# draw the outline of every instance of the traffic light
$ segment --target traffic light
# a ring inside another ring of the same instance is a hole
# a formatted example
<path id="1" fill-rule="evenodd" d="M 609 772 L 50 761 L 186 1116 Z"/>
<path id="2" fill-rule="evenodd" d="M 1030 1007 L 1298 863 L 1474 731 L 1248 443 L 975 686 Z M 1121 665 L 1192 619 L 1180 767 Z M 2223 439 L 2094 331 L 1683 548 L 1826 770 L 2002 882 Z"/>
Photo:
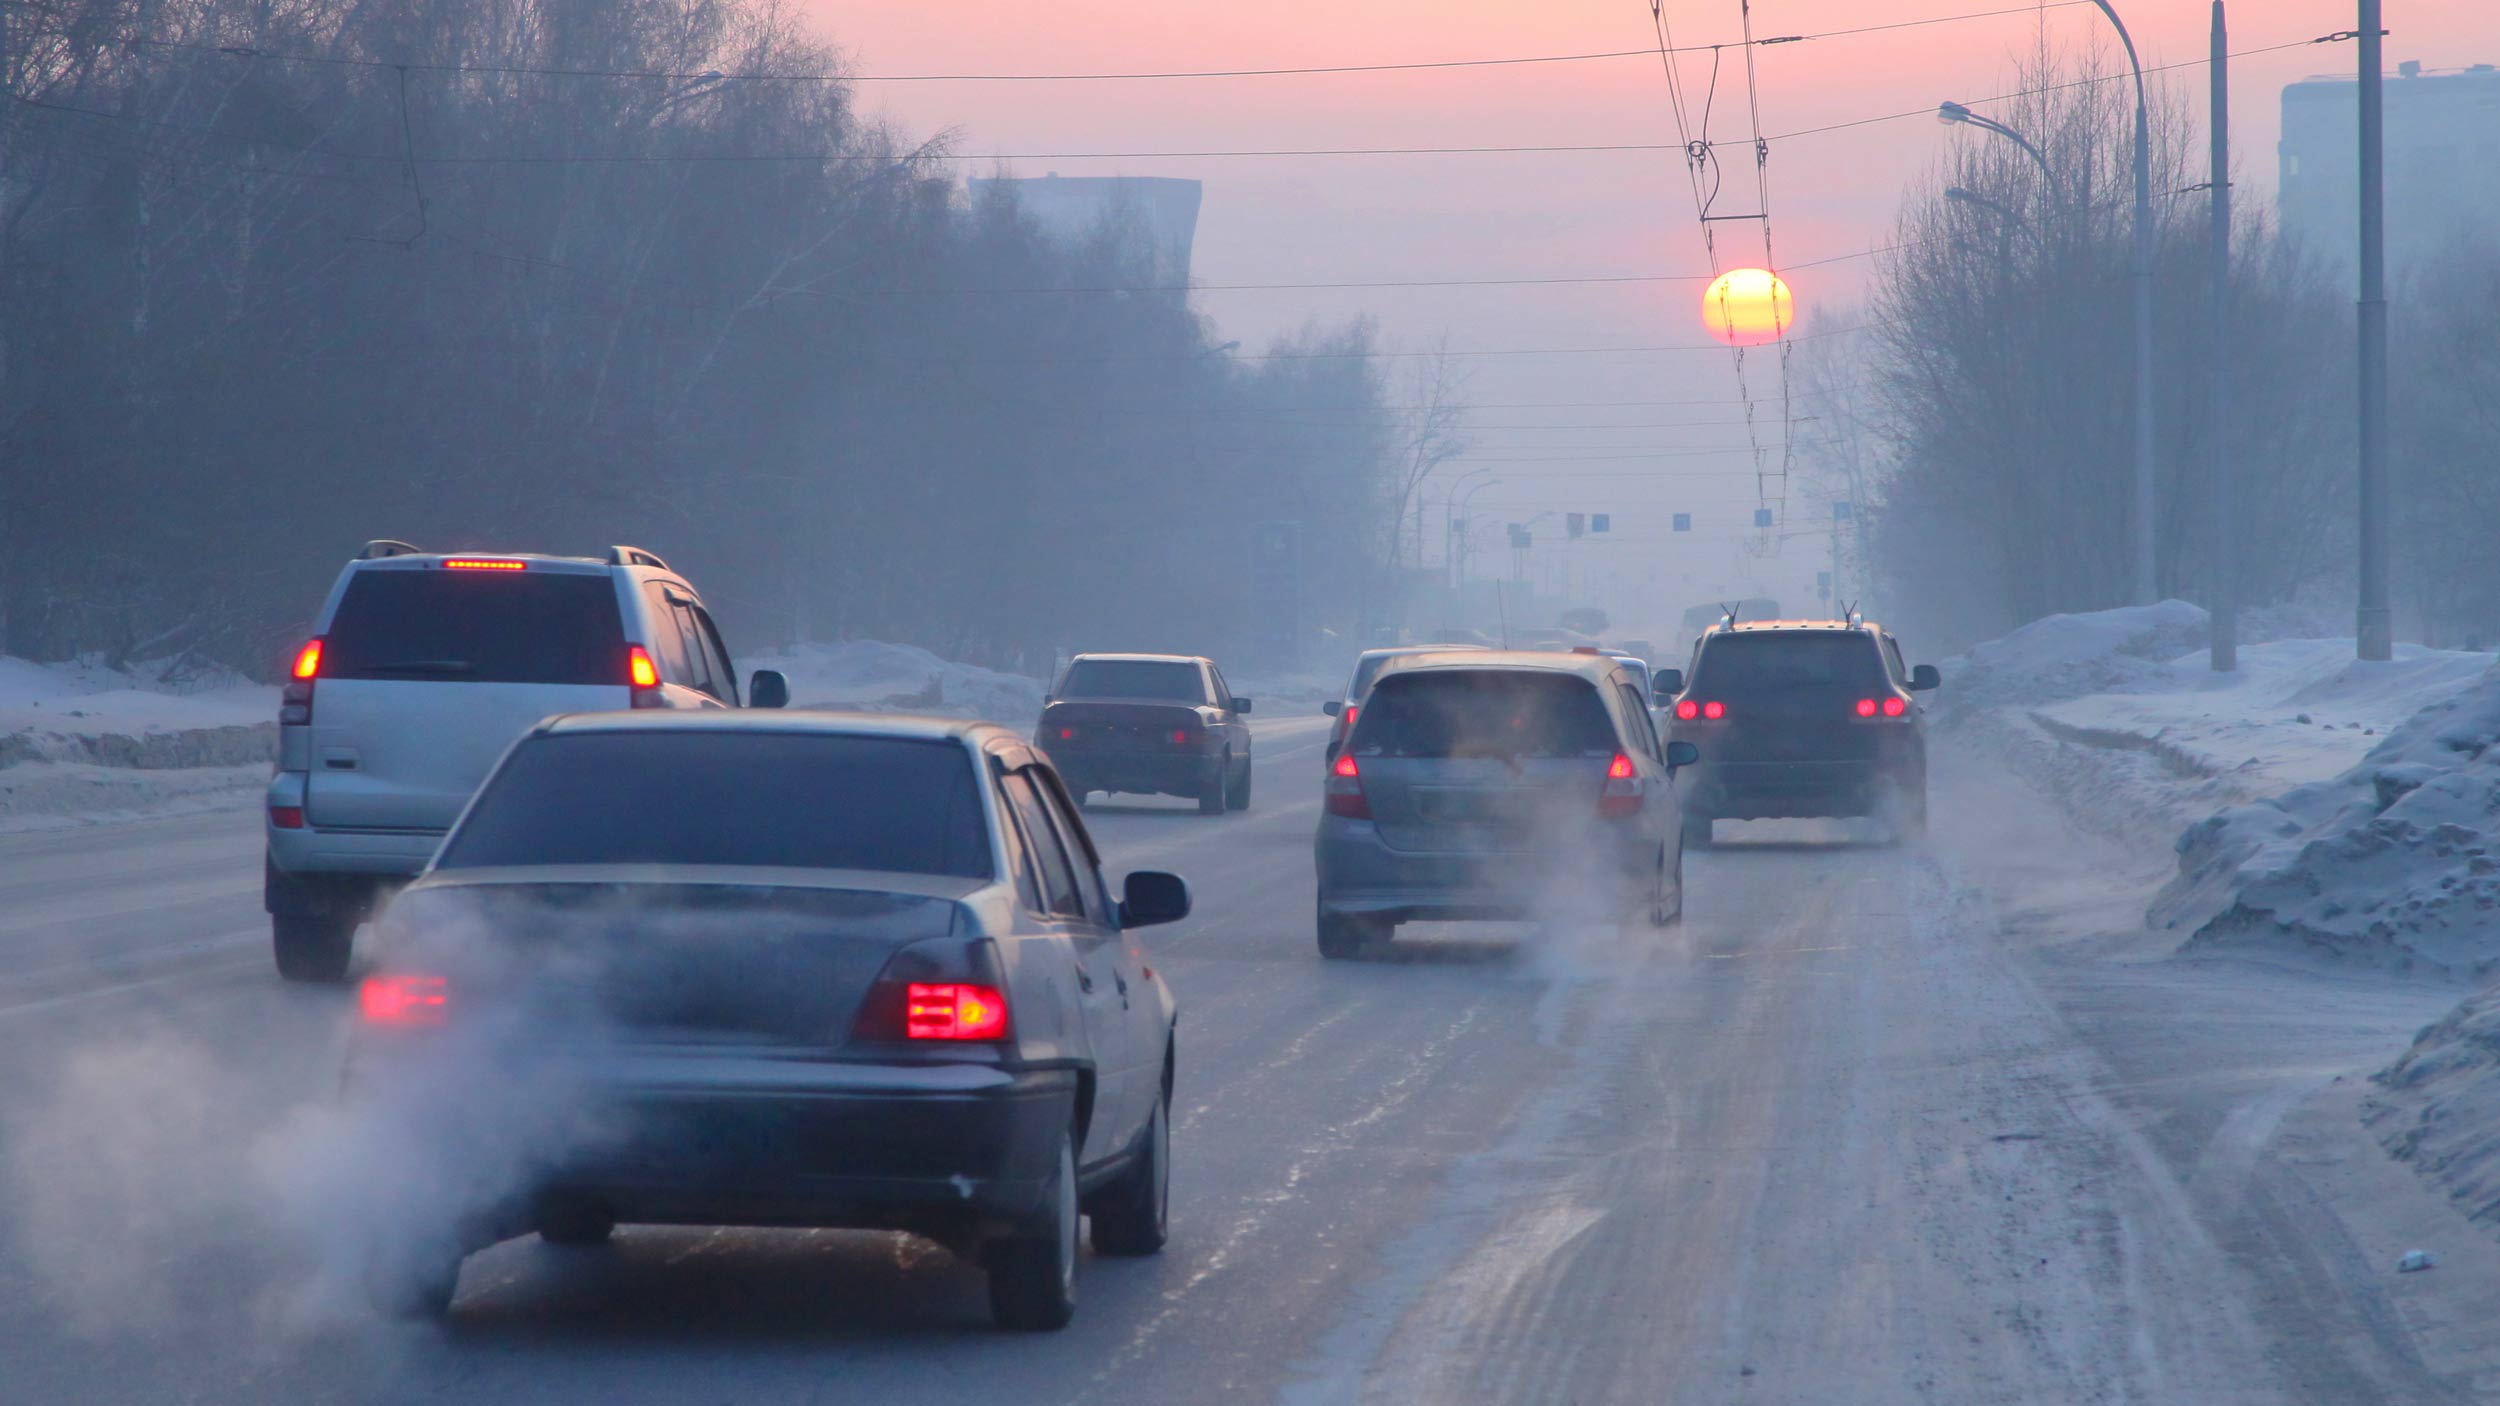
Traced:
<path id="1" fill-rule="evenodd" d="M 1586 515 L 1578 512 L 1565 513 L 1567 538 L 1576 540 L 1585 534 L 1586 523 Z"/>
<path id="2" fill-rule="evenodd" d="M 1602 513 L 1597 513 L 1590 516 L 1588 531 L 1593 534 L 1603 534 L 1610 532 L 1610 514 Z"/>
<path id="3" fill-rule="evenodd" d="M 1688 513 L 1674 513 L 1672 517 L 1672 531 L 1680 533 L 1690 531 L 1692 526 L 1692 516 Z"/>

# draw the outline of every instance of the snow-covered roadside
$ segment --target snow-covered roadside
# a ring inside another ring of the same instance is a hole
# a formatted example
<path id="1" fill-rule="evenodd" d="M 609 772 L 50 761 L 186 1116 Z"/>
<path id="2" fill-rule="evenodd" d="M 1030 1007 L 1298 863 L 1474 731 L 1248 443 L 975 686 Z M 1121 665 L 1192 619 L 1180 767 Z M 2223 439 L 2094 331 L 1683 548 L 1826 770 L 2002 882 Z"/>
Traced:
<path id="1" fill-rule="evenodd" d="M 989 720 L 1016 729 L 1029 728 L 1040 712 L 1044 681 L 948 660 L 922 647 L 863 641 L 796 645 L 742 661 L 750 668 L 779 670 L 789 678 L 792 706 L 876 712 L 910 713 Z"/>
<path id="2" fill-rule="evenodd" d="M 274 740 L 277 691 L 223 672 L 178 674 L 161 661 L 116 671 L 92 659 L 47 665 L 0 655 L 0 831 L 41 828 L 246 805 L 263 780 Z"/>

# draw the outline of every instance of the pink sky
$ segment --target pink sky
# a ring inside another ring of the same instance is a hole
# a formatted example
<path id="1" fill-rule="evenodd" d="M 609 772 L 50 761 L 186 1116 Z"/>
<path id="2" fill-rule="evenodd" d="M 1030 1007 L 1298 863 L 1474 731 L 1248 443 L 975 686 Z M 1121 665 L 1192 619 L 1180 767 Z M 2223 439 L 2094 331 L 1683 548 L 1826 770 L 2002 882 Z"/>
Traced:
<path id="1" fill-rule="evenodd" d="M 1205 181 L 1194 273 L 1202 283 L 1693 273 L 1706 267 L 1689 191 L 1674 153 L 1015 162 L 1014 173 L 1177 175 Z M 866 104 L 913 138 L 952 128 L 961 153 L 1672 142 L 1676 136 L 1657 60 L 1639 58 L 1501 68 L 1183 81 L 869 84 Z M 1233 7 L 1192 0 L 950 0 L 801 0 L 862 73 L 1052 72 L 1274 67 L 1546 55 L 1639 48 L 1652 42 L 1647 0 L 1273 0 Z M 1699 341 L 1698 285 L 1667 283 L 1534 288 L 1201 292 L 1197 305 L 1248 352 L 1308 321 L 1373 314 L 1392 345 L 1418 347 L 1445 333 L 1452 348 L 1604 347 Z M 2090 5 L 2049 6 L 2042 11 L 1755 49 L 1766 134 L 1980 98 L 2004 87 L 2045 26 L 2051 41 L 2075 47 L 2108 33 Z M 1773 143 L 1769 170 L 1774 239 L 1783 266 L 1884 244 L 1902 188 L 1952 143 L 1982 139 L 1919 117 Z M 1627 553 L 1658 553 L 1670 511 L 1696 512 L 1699 527 L 1742 519 L 1755 502 L 1748 455 L 1736 452 L 1655 462 L 1510 463 L 1476 502 L 1514 517 L 1549 509 L 1614 510 Z M 1742 445 L 1738 405 L 1479 410 L 1478 457 L 1519 459 Z M 1469 358 L 1474 402 L 1702 400 L 1736 393 L 1725 352 Z M 2244 57 L 2233 64 L 2233 127 L 2244 193 L 2271 200 L 2280 88 L 2305 76 L 2352 71 L 2350 43 Z M 2500 5 L 2490 0 L 2395 0 L 2387 6 L 2388 65 L 2414 57 L 2437 69 L 2500 59 Z M 2020 0 L 1754 0 L 1757 38 L 2002 9 Z M 2248 50 L 2353 27 L 2351 0 L 2238 0 L 2231 8 L 2232 49 Z M 2208 0 L 2118 0 L 2148 67 L 2205 57 Z M 1750 209 L 1741 51 L 1730 51 L 1711 128 L 1732 176 L 1718 210 Z M 1737 39 L 1737 0 L 1669 0 L 1668 17 L 1679 46 Z M 1861 291 L 1865 264 L 1850 261 L 1791 274 L 1803 317 Z M 1803 542 L 1750 570 L 1777 586 L 1813 570 L 1820 546 Z M 1721 547 L 1727 560 L 1676 572 L 1705 586 L 1742 580 L 1748 561 Z M 1722 225 L 1722 255 L 1758 262 L 1752 226 Z M 2179 85 L 2204 110 L 2202 67 L 2155 79 Z M 1684 56 L 1686 82 L 1706 87 L 1708 56 Z M 1757 359 L 1750 380 L 1759 396 L 1769 375 Z"/>

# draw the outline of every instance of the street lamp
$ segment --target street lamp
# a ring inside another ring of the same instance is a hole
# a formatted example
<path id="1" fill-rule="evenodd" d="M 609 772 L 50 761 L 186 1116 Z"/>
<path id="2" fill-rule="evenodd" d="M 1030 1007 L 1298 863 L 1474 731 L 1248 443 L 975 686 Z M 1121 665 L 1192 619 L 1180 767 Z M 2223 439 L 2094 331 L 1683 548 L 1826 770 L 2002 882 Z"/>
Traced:
<path id="1" fill-rule="evenodd" d="M 1465 560 L 1467 553 L 1467 512 L 1476 493 L 1502 483 L 1499 478 L 1489 478 L 1466 489 L 1463 495 L 1456 494 L 1454 485 L 1455 514 L 1452 519 L 1452 540 L 1458 549 L 1455 555 L 1456 575 L 1453 588 L 1463 589 L 1466 572 Z M 1478 469 L 1470 473 L 1482 473 L 1488 470 Z"/>
<path id="2" fill-rule="evenodd" d="M 2149 123 L 2143 71 L 2128 30 L 2108 0 L 2093 0 L 2118 32 L 2134 75 L 2137 101 L 2135 118 L 2133 266 L 2136 355 L 2135 419 L 2135 551 L 2136 597 L 2141 604 L 2154 604 L 2158 597 L 2155 555 L 2154 503 L 2155 499 L 2152 298 L 2152 221 L 2149 180 Z"/>
<path id="3" fill-rule="evenodd" d="M 2055 193 L 2055 180 L 2052 168 L 2039 148 L 2010 126 L 1980 114 L 1963 104 L 1949 100 L 1939 104 L 1937 115 L 1940 123 L 1946 125 L 1971 125 L 2004 137 L 2013 142 L 2039 166 L 2052 198 Z"/>

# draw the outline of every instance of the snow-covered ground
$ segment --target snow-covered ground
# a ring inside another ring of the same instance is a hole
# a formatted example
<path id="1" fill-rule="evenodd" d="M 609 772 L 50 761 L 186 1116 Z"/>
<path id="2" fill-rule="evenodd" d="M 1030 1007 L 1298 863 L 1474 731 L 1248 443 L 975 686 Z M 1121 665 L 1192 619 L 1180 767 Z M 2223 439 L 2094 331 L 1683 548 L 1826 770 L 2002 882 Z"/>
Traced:
<path id="1" fill-rule="evenodd" d="M 92 660 L 47 665 L 0 655 L 0 831 L 54 827 L 249 803 L 263 781 L 274 730 L 278 691 L 222 672 L 171 675 L 162 663 L 117 670 Z"/>
<path id="2" fill-rule="evenodd" d="M 0 733 L 46 732 L 67 735 L 131 734 L 270 724 L 277 713 L 277 689 L 221 673 L 199 678 L 168 679 L 160 669 L 113 670 L 93 660 L 49 665 L 0 655 Z"/>

